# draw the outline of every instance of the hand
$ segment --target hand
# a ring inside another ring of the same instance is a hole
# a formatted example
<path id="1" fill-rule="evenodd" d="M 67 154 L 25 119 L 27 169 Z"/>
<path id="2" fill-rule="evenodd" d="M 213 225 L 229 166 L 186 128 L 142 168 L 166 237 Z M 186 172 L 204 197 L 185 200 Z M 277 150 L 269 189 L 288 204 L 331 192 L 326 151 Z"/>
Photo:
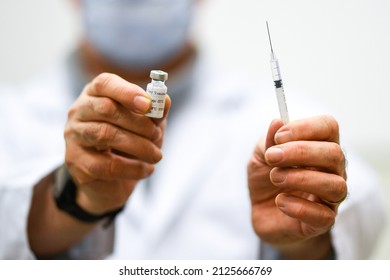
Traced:
<path id="1" fill-rule="evenodd" d="M 338 123 L 331 116 L 320 116 L 289 123 L 285 125 L 279 120 L 273 121 L 270 126 L 266 138 L 257 145 L 248 166 L 248 180 L 252 209 L 252 221 L 255 231 L 262 240 L 269 243 L 278 249 L 287 258 L 323 258 L 332 251 L 330 242 L 329 231 L 335 221 L 339 204 L 347 197 L 345 158 L 339 143 L 339 132 Z"/>
<path id="2" fill-rule="evenodd" d="M 151 100 L 145 91 L 141 88 L 128 82 L 116 75 L 104 73 L 98 76 L 84 88 L 83 92 L 70 109 L 64 135 L 66 143 L 66 153 L 65 162 L 72 177 L 78 187 L 77 202 L 81 207 L 93 214 L 102 214 L 122 207 L 130 196 L 138 180 L 150 176 L 154 169 L 154 165 L 161 160 L 162 156 L 161 148 L 167 115 L 170 105 L 170 100 L 167 96 L 164 115 L 163 119 L 154 119 L 144 116 L 151 108 Z"/>

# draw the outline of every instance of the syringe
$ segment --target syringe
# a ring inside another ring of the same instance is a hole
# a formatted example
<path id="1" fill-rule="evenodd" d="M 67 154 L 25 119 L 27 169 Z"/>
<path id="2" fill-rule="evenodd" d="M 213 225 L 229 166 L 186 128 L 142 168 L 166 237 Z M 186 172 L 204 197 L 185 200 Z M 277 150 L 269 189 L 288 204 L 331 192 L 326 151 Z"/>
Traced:
<path id="1" fill-rule="evenodd" d="M 281 118 L 284 124 L 287 124 L 289 121 L 289 117 L 283 85 L 278 61 L 273 51 L 273 50 L 270 33 L 269 31 L 268 22 L 266 22 L 269 40 L 270 45 L 271 49 L 271 59 L 270 61 L 273 78 L 275 86 L 276 93 L 280 114 Z"/>

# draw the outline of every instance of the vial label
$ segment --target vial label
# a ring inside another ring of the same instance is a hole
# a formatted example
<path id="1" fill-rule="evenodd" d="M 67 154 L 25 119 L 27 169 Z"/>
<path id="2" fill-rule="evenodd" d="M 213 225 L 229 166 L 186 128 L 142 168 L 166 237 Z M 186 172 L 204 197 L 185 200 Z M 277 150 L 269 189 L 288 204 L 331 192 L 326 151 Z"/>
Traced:
<path id="1" fill-rule="evenodd" d="M 149 117 L 156 118 L 162 118 L 163 116 L 165 104 L 165 96 L 167 92 L 167 91 L 166 87 L 158 87 L 154 86 L 150 83 L 151 84 L 148 84 L 146 92 L 148 93 L 151 98 L 152 102 L 152 107 L 150 111 L 146 114 L 145 115 Z"/>

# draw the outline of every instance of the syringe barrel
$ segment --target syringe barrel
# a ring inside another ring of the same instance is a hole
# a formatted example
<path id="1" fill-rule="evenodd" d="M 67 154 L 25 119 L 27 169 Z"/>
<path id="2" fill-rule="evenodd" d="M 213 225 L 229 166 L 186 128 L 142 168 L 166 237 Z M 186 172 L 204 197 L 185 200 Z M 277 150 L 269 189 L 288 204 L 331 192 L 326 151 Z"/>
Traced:
<path id="1" fill-rule="evenodd" d="M 275 81 L 280 81 L 282 80 L 281 76 L 280 69 L 278 61 L 272 52 L 271 57 L 271 62 L 270 60 L 271 69 L 274 82 Z"/>
<path id="2" fill-rule="evenodd" d="M 289 117 L 286 100 L 283 87 L 278 87 L 280 88 L 276 88 L 276 93 L 278 104 L 280 115 L 282 120 L 284 124 L 287 124 L 289 121 Z"/>

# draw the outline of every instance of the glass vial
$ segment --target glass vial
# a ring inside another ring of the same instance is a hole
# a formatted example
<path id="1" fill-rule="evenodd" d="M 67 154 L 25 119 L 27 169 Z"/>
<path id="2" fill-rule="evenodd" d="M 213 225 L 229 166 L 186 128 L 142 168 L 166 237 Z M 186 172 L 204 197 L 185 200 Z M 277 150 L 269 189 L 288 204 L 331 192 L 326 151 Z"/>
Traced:
<path id="1" fill-rule="evenodd" d="M 151 98 L 152 102 L 152 107 L 149 113 L 145 115 L 152 118 L 162 118 L 164 113 L 165 99 L 167 92 L 167 88 L 165 82 L 168 78 L 168 73 L 160 70 L 152 70 L 150 73 L 150 77 L 152 80 L 147 86 L 146 92 L 148 93 Z"/>

